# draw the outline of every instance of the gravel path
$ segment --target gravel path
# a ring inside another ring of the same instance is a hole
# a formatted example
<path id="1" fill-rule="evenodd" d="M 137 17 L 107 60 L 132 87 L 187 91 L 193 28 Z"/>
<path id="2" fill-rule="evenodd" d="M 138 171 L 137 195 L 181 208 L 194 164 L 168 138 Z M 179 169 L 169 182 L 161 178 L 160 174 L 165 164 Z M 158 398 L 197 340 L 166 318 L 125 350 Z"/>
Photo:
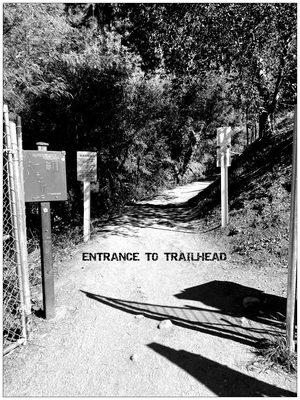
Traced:
<path id="1" fill-rule="evenodd" d="M 242 270 L 228 261 L 167 261 L 165 253 L 183 253 L 187 259 L 187 253 L 227 253 L 221 242 L 216 244 L 207 232 L 198 232 L 196 222 L 187 218 L 187 209 L 167 205 L 180 203 L 195 195 L 207 185 L 203 181 L 165 192 L 155 199 L 129 207 L 124 214 L 99 227 L 97 234 L 88 244 L 79 246 L 78 252 L 71 261 L 60 266 L 60 276 L 56 283 L 57 314 L 55 319 L 47 322 L 36 318 L 28 346 L 18 349 L 4 358 L 4 396 L 238 396 L 292 396 L 296 389 L 295 379 L 283 373 L 265 372 L 247 366 L 253 358 L 252 346 L 256 338 L 277 334 L 278 330 L 274 322 L 253 317 L 245 318 L 242 312 L 241 303 L 243 297 L 252 293 L 253 288 L 265 291 L 274 295 L 281 295 L 282 275 L 272 276 L 271 271 Z M 138 253 L 139 261 L 82 261 L 83 253 L 106 253 Z M 146 253 L 157 253 L 158 260 L 147 260 Z"/>

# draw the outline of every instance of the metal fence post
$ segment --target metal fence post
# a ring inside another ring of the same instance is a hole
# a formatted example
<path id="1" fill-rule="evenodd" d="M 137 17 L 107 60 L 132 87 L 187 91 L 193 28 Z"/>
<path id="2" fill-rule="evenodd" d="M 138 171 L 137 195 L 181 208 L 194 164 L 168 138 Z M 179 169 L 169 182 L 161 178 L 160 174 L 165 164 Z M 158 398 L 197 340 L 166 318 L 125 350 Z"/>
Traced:
<path id="1" fill-rule="evenodd" d="M 4 205 L 3 207 L 4 201 L 4 193 L 3 186 L 4 178 L 3 180 L 4 160 L 3 156 L 4 144 L 4 131 L 3 133 L 0 137 L 0 167 L 1 165 L 0 172 L 0 182 L 2 182 L 2 185 L 0 185 L 0 197 L 1 201 L 0 206 L 0 215 L 2 215 L 2 219 L 3 217 L 2 223 L 0 227 L 0 236 L 2 239 L 0 245 L 0 258 L 3 262 L 3 254 L 4 224 L 4 218 L 3 218 L 4 214 Z M 3 112 L 2 115 L 3 117 Z"/>
<path id="2" fill-rule="evenodd" d="M 18 182 L 20 182 L 17 178 L 18 167 L 17 152 L 16 146 L 13 142 L 14 132 L 15 125 L 9 121 L 8 105 L 4 105 L 4 122 L 6 134 L 8 157 L 8 171 L 9 177 L 10 199 L 10 206 L 12 218 L 13 232 L 15 243 L 15 259 L 19 284 L 18 283 L 19 294 L 21 322 L 22 327 L 21 327 L 23 342 L 27 340 L 26 318 L 25 314 L 24 299 L 22 275 L 22 266 L 20 235 L 20 202 L 18 198 L 19 192 Z"/>
<path id="3" fill-rule="evenodd" d="M 287 301 L 286 330 L 287 346 L 290 353 L 292 353 L 295 349 L 294 336 L 294 332 L 296 292 L 297 259 L 297 122 L 296 118 L 297 112 L 297 107 L 295 107 L 293 142 L 293 153 L 292 176 L 291 206 L 289 231 L 289 260 L 288 269 L 287 292 Z"/>
<path id="4" fill-rule="evenodd" d="M 18 115 L 17 120 L 16 131 L 16 135 L 18 154 L 20 177 L 20 196 L 21 226 L 21 233 L 22 239 L 24 243 L 22 255 L 22 272 L 23 286 L 24 300 L 25 314 L 27 318 L 31 313 L 31 303 L 30 288 L 29 275 L 28 256 L 27 243 L 26 220 L 25 198 L 24 189 L 23 162 L 23 147 L 22 136 L 21 119 Z"/>
<path id="5" fill-rule="evenodd" d="M 25 205 L 24 194 L 22 186 L 20 163 L 19 154 L 20 156 L 20 150 L 18 147 L 17 141 L 16 124 L 10 121 L 9 123 L 10 131 L 10 136 L 12 152 L 15 188 L 16 204 L 17 215 L 18 233 L 18 239 L 20 255 L 20 267 L 19 271 L 20 289 L 22 308 L 24 310 L 25 320 L 25 327 L 26 333 L 25 338 L 27 338 L 27 318 L 30 314 L 31 310 L 30 289 L 29 282 L 27 249 L 26 226 L 24 226 L 25 218 Z"/>

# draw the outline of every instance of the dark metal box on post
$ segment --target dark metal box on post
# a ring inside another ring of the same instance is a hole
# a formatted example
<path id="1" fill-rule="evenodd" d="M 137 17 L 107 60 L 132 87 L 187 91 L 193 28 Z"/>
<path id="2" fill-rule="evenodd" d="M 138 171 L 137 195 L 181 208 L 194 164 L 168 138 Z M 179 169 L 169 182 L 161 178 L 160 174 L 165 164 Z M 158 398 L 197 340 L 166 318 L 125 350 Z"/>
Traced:
<path id="1" fill-rule="evenodd" d="M 44 314 L 46 319 L 52 319 L 55 315 L 55 305 L 54 282 L 52 252 L 51 225 L 51 214 L 50 201 L 63 201 L 67 200 L 66 172 L 65 163 L 65 151 L 47 151 L 48 143 L 37 142 L 38 150 L 28 150 L 23 152 L 25 202 L 38 202 L 41 219 L 41 253 L 42 275 L 43 297 Z"/>

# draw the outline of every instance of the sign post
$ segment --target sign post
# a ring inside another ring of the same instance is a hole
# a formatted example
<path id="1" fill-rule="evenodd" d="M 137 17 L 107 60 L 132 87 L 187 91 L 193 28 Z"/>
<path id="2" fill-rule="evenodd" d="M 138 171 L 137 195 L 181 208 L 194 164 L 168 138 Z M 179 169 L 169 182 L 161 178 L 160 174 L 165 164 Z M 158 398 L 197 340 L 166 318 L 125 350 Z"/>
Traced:
<path id="1" fill-rule="evenodd" d="M 45 318 L 50 319 L 55 317 L 55 305 L 54 282 L 54 278 L 52 265 L 53 265 L 52 251 L 51 228 L 51 217 L 50 202 L 43 202 L 45 201 L 39 203 L 39 208 L 41 219 L 41 251 L 42 255 L 41 259 L 42 269 L 43 295 L 44 308 Z M 39 151 L 47 151 L 48 143 L 38 142 L 37 145 Z"/>
<path id="2" fill-rule="evenodd" d="M 84 203 L 84 207 L 83 226 L 83 232 L 84 242 L 87 242 L 90 238 L 90 182 L 88 181 L 83 181 L 83 185 L 84 195 L 83 199 Z"/>
<path id="3" fill-rule="evenodd" d="M 83 239 L 86 243 L 90 238 L 90 182 L 94 182 L 97 181 L 97 153 L 95 152 L 79 151 L 81 152 L 77 152 L 77 181 L 83 181 L 83 199 L 84 203 L 83 210 Z"/>
<path id="4" fill-rule="evenodd" d="M 51 227 L 50 201 L 58 201 L 67 200 L 65 160 L 65 152 L 51 151 L 47 151 L 48 143 L 38 142 L 37 144 L 38 150 L 23 150 L 24 180 L 25 202 L 38 202 L 41 219 L 41 254 L 42 276 L 43 300 L 44 315 L 47 320 L 55 317 L 55 305 L 54 284 L 52 250 Z"/>
<path id="5" fill-rule="evenodd" d="M 217 129 L 217 167 L 221 167 L 221 226 L 226 227 L 228 223 L 229 219 L 228 206 L 228 168 L 231 164 L 230 152 L 231 142 L 231 127 L 222 127 Z"/>
<path id="6" fill-rule="evenodd" d="M 296 117 L 297 113 L 297 107 L 295 107 L 293 140 L 293 153 L 292 176 L 291 206 L 289 230 L 289 258 L 288 269 L 287 292 L 286 328 L 287 347 L 290 354 L 295 351 L 294 333 L 295 327 L 296 296 L 297 262 L 297 121 Z"/>

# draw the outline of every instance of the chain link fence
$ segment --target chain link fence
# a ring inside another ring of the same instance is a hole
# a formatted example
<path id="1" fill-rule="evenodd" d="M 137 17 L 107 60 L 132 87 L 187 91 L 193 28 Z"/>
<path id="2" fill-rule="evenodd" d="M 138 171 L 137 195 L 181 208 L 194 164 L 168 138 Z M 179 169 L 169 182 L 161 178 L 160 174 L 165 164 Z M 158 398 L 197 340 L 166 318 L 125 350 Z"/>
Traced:
<path id="1" fill-rule="evenodd" d="M 27 334 L 26 323 L 26 311 L 24 295 L 24 276 L 22 269 L 27 267 L 21 252 L 27 251 L 22 244 L 20 238 L 24 227 L 22 224 L 25 219 L 25 211 L 22 207 L 21 198 L 21 183 L 16 170 L 16 166 L 20 169 L 16 136 L 15 137 L 15 143 L 12 139 L 12 133 L 10 128 L 12 123 L 8 121 L 8 113 L 4 114 L 3 145 L 3 344 L 4 354 L 8 352 L 13 348 L 20 344 L 26 343 Z"/>

